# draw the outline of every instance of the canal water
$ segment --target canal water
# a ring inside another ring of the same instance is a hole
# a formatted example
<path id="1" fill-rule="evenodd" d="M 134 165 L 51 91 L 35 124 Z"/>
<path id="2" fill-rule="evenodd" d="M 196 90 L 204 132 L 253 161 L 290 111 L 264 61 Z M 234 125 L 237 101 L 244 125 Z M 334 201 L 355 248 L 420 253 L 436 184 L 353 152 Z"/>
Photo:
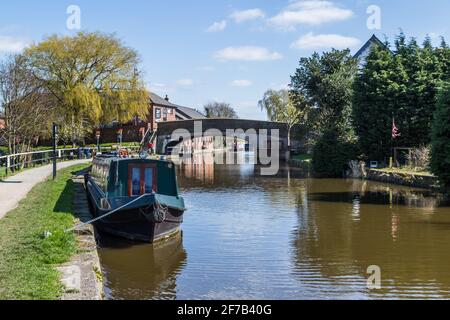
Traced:
<path id="1" fill-rule="evenodd" d="M 200 162 L 179 167 L 179 183 L 188 208 L 181 234 L 168 242 L 158 245 L 134 244 L 102 236 L 100 253 L 105 283 L 106 298 L 111 299 L 393 299 L 416 298 L 450 298 L 450 206 L 439 195 L 423 190 L 356 180 L 312 179 L 301 169 L 283 167 L 277 176 L 260 176 L 260 168 L 250 165 L 205 165 Z M 381 273 L 381 289 L 369 289 L 367 283 L 369 266 L 379 266 Z"/>

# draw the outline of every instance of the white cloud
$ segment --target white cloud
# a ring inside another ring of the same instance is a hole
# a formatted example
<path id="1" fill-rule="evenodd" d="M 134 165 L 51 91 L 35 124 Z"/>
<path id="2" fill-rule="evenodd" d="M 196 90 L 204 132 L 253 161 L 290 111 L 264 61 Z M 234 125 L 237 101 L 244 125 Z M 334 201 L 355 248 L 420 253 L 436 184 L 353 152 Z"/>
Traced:
<path id="1" fill-rule="evenodd" d="M 223 21 L 213 23 L 206 31 L 209 32 L 219 32 L 225 30 L 225 29 L 227 26 L 227 21 L 225 20 L 221 20 Z"/>
<path id="2" fill-rule="evenodd" d="M 248 46 L 243 46 L 241 47 L 228 47 L 216 52 L 214 56 L 217 59 L 223 61 L 231 60 L 250 61 L 262 61 L 277 60 L 282 59 L 282 55 L 277 52 L 272 52 L 266 48 L 262 47 Z"/>
<path id="3" fill-rule="evenodd" d="M 309 33 L 297 39 L 298 40 L 291 44 L 291 48 L 300 49 L 311 49 L 332 48 L 339 49 L 352 48 L 357 46 L 361 44 L 360 40 L 356 38 L 350 37 L 334 34 L 324 34 L 314 35 L 313 33 Z"/>
<path id="4" fill-rule="evenodd" d="M 331 1 L 321 0 L 303 0 L 291 4 L 277 15 L 269 19 L 269 24 L 279 27 L 286 30 L 295 30 L 295 27 L 300 24 L 311 25 L 319 25 L 331 22 L 343 21 L 350 18 L 355 14 L 351 10 L 338 7 Z"/>
<path id="5" fill-rule="evenodd" d="M 0 36 L 0 52 L 9 53 L 18 53 L 25 49 L 28 45 L 29 43 L 23 40 L 11 37 L 5 36 Z"/>
<path id="6" fill-rule="evenodd" d="M 231 86 L 238 87 L 247 87 L 252 85 L 253 83 L 251 81 L 247 80 L 235 80 L 231 82 Z"/>
<path id="7" fill-rule="evenodd" d="M 192 79 L 181 79 L 177 81 L 176 84 L 182 86 L 192 86 L 194 83 Z"/>
<path id="8" fill-rule="evenodd" d="M 261 9 L 255 8 L 256 9 L 252 9 L 240 11 L 235 11 L 232 15 L 231 13 L 230 18 L 234 20 L 237 23 L 241 23 L 247 21 L 256 19 L 261 18 L 265 18 L 265 14 Z"/>

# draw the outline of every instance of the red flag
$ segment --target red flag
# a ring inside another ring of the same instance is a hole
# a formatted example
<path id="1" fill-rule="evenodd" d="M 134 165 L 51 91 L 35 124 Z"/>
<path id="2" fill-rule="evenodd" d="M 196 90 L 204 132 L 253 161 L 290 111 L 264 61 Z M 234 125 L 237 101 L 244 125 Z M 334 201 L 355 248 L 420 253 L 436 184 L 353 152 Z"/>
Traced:
<path id="1" fill-rule="evenodd" d="M 399 129 L 397 127 L 395 123 L 395 119 L 393 119 L 392 134 L 392 138 L 395 139 L 401 136 L 400 132 L 399 134 Z"/>

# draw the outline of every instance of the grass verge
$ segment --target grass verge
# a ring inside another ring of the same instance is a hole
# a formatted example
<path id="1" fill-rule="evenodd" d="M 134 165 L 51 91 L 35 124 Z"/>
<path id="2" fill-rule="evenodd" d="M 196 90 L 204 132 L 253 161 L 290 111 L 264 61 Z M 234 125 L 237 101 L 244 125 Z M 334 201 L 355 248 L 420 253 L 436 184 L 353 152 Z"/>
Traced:
<path id="1" fill-rule="evenodd" d="M 433 177 L 434 175 L 430 172 L 426 170 L 418 168 L 410 168 L 407 167 L 403 168 L 388 168 L 376 169 L 372 169 L 372 170 L 389 173 L 406 174 L 410 175 L 423 176 L 428 176 Z"/>
<path id="2" fill-rule="evenodd" d="M 64 233 L 64 230 L 72 226 L 74 222 L 74 218 L 72 214 L 72 202 L 75 190 L 75 186 L 71 180 L 72 172 L 83 169 L 87 165 L 79 165 L 58 171 L 58 179 L 46 181 L 35 186 L 25 199 L 20 202 L 18 207 L 6 215 L 0 222 L 0 300 L 50 300 L 59 299 L 63 289 L 59 279 L 59 274 L 55 267 L 70 260 L 71 256 L 76 253 L 77 249 L 75 237 L 72 233 Z M 43 236 L 47 230 L 53 235 L 47 238 Z"/>

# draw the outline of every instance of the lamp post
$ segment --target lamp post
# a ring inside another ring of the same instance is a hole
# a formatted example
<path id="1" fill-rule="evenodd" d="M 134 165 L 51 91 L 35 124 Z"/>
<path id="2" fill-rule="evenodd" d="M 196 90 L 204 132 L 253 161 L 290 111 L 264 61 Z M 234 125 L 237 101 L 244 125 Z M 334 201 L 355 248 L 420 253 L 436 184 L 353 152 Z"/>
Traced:
<path id="1" fill-rule="evenodd" d="M 100 147 L 100 143 L 101 131 L 99 130 L 96 131 L 97 147 L 97 151 L 100 153 L 101 152 Z"/>
<path id="2" fill-rule="evenodd" d="M 53 152 L 53 181 L 56 177 L 57 173 L 57 151 L 56 153 L 57 146 L 58 128 L 58 127 L 56 123 L 53 123 L 52 128 L 52 134 Z"/>

